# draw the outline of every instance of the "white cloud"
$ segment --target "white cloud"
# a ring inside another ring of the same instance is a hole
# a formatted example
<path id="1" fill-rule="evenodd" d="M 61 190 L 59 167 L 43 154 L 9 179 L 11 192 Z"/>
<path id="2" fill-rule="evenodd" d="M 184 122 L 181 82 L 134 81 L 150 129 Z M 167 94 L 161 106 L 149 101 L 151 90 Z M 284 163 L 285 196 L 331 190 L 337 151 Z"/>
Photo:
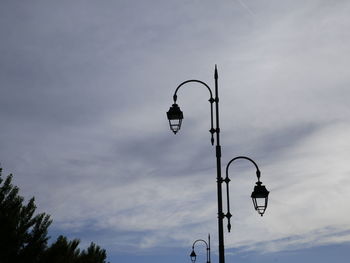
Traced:
<path id="1" fill-rule="evenodd" d="M 260 218 L 253 209 L 249 196 L 254 182 L 254 170 L 244 164 L 237 164 L 232 171 L 231 202 L 234 214 L 232 234 L 225 234 L 228 248 L 257 249 L 276 251 L 299 246 L 335 243 L 349 241 L 347 200 L 349 141 L 349 54 L 349 3 L 343 0 L 333 4 L 317 1 L 305 3 L 271 1 L 267 3 L 244 1 L 181 1 L 176 3 L 139 4 L 99 4 L 98 9 L 92 1 L 82 10 L 79 5 L 66 9 L 65 5 L 47 6 L 22 6 L 22 20 L 12 20 L 17 16 L 1 15 L 0 29 L 8 35 L 0 45 L 7 54 L 1 64 L 2 69 L 0 107 L 3 120 L 0 153 L 4 170 L 15 173 L 15 181 L 26 196 L 35 195 L 40 210 L 52 214 L 55 229 L 74 233 L 126 249 L 144 249 L 162 246 L 187 246 L 193 239 L 211 233 L 214 245 L 216 241 L 216 196 L 214 148 L 210 146 L 208 92 L 196 85 L 182 89 L 178 99 L 185 116 L 182 130 L 174 137 L 169 130 L 165 114 L 172 102 L 171 98 L 177 85 L 184 80 L 197 78 L 213 85 L 213 67 L 216 62 L 219 67 L 220 101 L 223 154 L 223 163 L 238 155 L 247 155 L 256 160 L 262 171 L 262 180 L 272 192 L 266 216 Z M 12 24 L 15 34 L 8 34 L 7 24 Z"/>

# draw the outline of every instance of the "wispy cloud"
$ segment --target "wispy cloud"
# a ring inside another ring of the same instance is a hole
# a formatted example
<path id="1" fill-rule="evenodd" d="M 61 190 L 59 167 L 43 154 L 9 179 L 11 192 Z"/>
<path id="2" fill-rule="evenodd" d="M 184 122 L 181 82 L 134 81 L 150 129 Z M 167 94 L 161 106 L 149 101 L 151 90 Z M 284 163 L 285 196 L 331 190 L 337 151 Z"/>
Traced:
<path id="1" fill-rule="evenodd" d="M 250 9 L 252 8 L 249 8 L 245 1 L 241 0 L 237 0 L 238 3 L 252 16 L 254 16 L 254 12 Z"/>
<path id="2" fill-rule="evenodd" d="M 250 166 L 239 162 L 232 170 L 233 234 L 225 234 L 228 249 L 276 251 L 297 247 L 350 241 L 347 204 L 349 176 L 348 162 L 350 137 L 349 78 L 349 2 L 329 3 L 315 1 L 304 3 L 274 1 L 269 4 L 238 1 L 244 9 L 235 7 L 234 2 L 189 1 L 136 3 L 79 1 L 73 4 L 64 1 L 50 6 L 46 3 L 17 5 L 1 2 L 0 15 L 0 30 L 4 36 L 0 48 L 4 56 L 0 63 L 1 86 L 0 113 L 2 124 L 0 131 L 0 157 L 4 170 L 15 174 L 15 181 L 27 197 L 35 194 L 39 210 L 53 214 L 53 231 L 70 233 L 83 238 L 83 242 L 95 241 L 114 250 L 139 251 L 161 247 L 187 246 L 197 237 L 212 233 L 212 240 L 216 243 L 216 184 L 214 150 L 209 141 L 209 114 L 208 93 L 195 85 L 182 90 L 178 101 L 185 114 L 182 131 L 175 136 L 169 131 L 165 114 L 171 103 L 172 93 L 178 84 L 186 79 L 198 78 L 212 85 L 212 70 L 215 63 L 219 66 L 220 101 L 223 155 L 223 164 L 237 155 L 247 155 L 256 160 L 262 171 L 262 180 L 271 191 L 270 203 L 265 216 L 261 219 L 254 211 L 249 197 L 255 178 Z"/>

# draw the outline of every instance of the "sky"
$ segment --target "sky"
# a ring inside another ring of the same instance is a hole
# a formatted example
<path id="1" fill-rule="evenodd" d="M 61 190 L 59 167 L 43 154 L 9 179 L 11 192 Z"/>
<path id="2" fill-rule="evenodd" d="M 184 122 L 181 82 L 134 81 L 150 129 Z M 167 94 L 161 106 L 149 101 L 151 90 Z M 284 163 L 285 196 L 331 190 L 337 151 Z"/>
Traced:
<path id="1" fill-rule="evenodd" d="M 348 164 L 350 153 L 350 44 L 350 1 L 310 0 L 261 1 L 239 0 L 114 0 L 32 1 L 0 0 L 0 7 L 0 160 L 4 175 L 14 173 L 14 181 L 26 199 L 35 196 L 37 211 L 50 214 L 53 220 L 50 230 L 51 242 L 60 234 L 80 239 L 82 248 L 94 242 L 107 250 L 109 262 L 135 262 L 190 262 L 189 254 L 194 240 L 204 239 L 211 233 L 212 262 L 218 262 L 215 148 L 210 145 L 210 112 L 208 91 L 198 84 L 184 85 L 178 93 L 178 103 L 184 113 L 183 128 L 175 135 L 170 131 L 166 117 L 176 87 L 187 79 L 199 79 L 214 88 L 213 70 L 217 63 L 219 76 L 220 118 L 222 154 L 222 170 L 232 158 L 242 155 L 252 158 L 260 168 L 262 181 L 270 192 L 269 205 L 263 218 L 253 208 L 250 196 L 256 180 L 255 169 L 249 162 L 237 161 L 230 166 L 230 199 L 232 218 L 232 231 L 224 233 L 227 262 L 325 262 L 342 263 L 347 261 L 350 245 L 349 199 L 350 171 Z M 204 262 L 204 246 L 197 244 L 198 262 Z"/>

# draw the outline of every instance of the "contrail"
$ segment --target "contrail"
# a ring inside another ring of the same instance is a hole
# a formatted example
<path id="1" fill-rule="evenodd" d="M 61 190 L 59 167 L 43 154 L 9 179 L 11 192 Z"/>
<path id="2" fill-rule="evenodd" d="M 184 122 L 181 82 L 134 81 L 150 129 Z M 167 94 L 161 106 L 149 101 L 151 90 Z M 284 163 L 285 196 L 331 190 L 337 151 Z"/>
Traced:
<path id="1" fill-rule="evenodd" d="M 238 3 L 239 1 L 239 3 L 243 8 L 247 10 L 247 11 L 251 16 L 255 16 L 255 13 L 241 0 L 237 0 Z"/>

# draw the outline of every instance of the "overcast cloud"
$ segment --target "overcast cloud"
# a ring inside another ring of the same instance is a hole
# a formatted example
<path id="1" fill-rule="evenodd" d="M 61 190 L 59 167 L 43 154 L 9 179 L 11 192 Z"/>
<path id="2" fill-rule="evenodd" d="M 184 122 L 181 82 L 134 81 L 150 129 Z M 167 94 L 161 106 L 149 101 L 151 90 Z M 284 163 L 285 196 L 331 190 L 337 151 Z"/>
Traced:
<path id="1" fill-rule="evenodd" d="M 249 197 L 255 181 L 254 170 L 249 163 L 239 162 L 230 168 L 233 233 L 225 235 L 227 249 L 268 252 L 350 242 L 349 201 L 350 168 L 348 164 L 350 151 L 349 63 L 350 59 L 350 3 L 346 1 L 211 1 L 207 0 L 149 1 L 124 0 L 114 1 L 4 1 L 0 1 L 0 119 L 0 160 L 5 174 L 15 173 L 14 180 L 26 197 L 35 196 L 38 209 L 53 215 L 53 233 L 66 233 L 72 237 L 80 237 L 83 243 L 96 242 L 114 253 L 131 251 L 141 253 L 164 247 L 189 247 L 194 239 L 203 237 L 210 232 L 216 250 L 216 176 L 214 148 L 210 144 L 208 91 L 192 83 L 179 91 L 178 102 L 185 115 L 181 131 L 175 136 L 170 132 L 165 113 L 171 105 L 173 92 L 179 83 L 188 79 L 199 79 L 213 86 L 213 68 L 218 64 L 223 156 L 223 166 L 233 157 L 245 155 L 255 159 L 262 172 L 262 180 L 271 192 L 270 202 L 265 216 L 261 218 L 254 211 Z"/>

